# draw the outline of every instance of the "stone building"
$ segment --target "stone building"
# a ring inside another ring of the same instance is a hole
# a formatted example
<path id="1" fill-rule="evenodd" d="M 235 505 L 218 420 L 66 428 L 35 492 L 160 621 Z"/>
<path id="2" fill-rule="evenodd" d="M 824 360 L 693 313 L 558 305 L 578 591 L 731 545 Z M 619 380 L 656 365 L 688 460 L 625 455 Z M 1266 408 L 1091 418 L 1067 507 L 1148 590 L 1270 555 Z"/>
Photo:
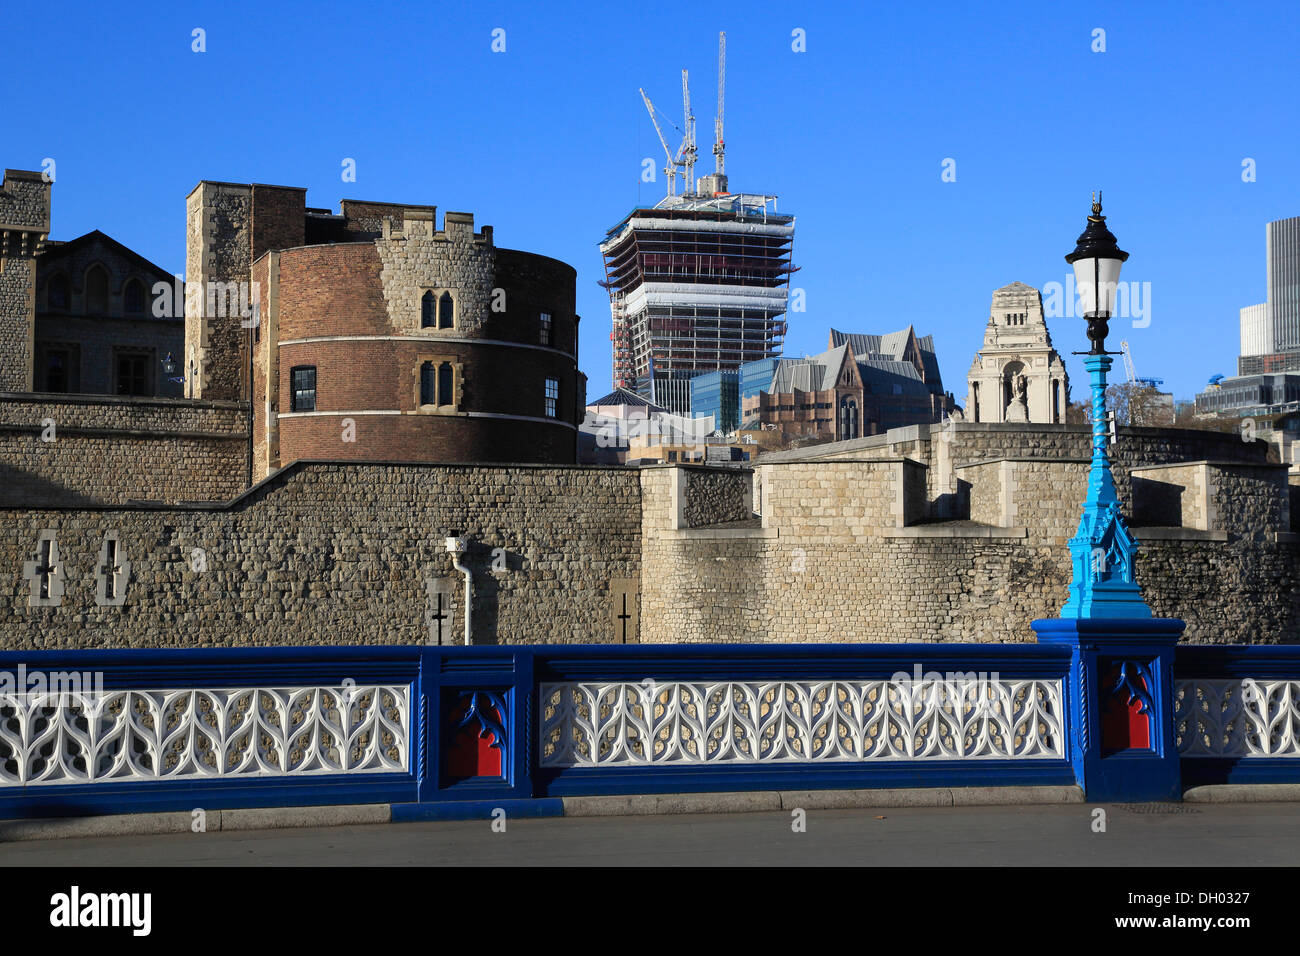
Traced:
<path id="1" fill-rule="evenodd" d="M 917 337 L 911 325 L 903 330 L 885 335 L 853 334 L 830 329 L 830 348 L 819 355 L 803 359 L 781 359 L 776 363 L 769 386 L 751 398 L 742 398 L 742 419 L 751 426 L 781 431 L 786 437 L 803 436 L 836 441 L 876 434 L 901 426 L 936 423 L 955 409 L 951 394 L 944 392 L 931 336 Z"/>
<path id="2" fill-rule="evenodd" d="M 37 392 L 145 397 L 180 396 L 179 369 L 172 374 L 163 367 L 168 354 L 178 361 L 183 341 L 183 317 L 172 305 L 179 281 L 160 267 L 98 230 L 66 242 L 48 240 L 53 184 L 37 171 L 7 170 L 0 191 L 0 230 L 4 237 L 0 250 L 0 392 L 18 393 Z M 168 292 L 155 310 L 154 289 L 161 282 Z"/>
<path id="3" fill-rule="evenodd" d="M 1069 384 L 1064 362 L 1053 348 L 1039 291 L 1023 283 L 1015 282 L 994 291 L 982 349 L 976 354 L 968 374 L 968 395 L 964 414 L 967 421 L 983 423 L 1064 423 L 1069 400 Z"/>
<path id="4" fill-rule="evenodd" d="M 472 214 L 446 212 L 438 229 L 435 207 L 344 200 L 339 214 L 305 206 L 305 189 L 202 181 L 188 197 L 187 264 L 193 288 L 187 296 L 186 354 L 189 394 L 195 398 L 252 399 L 254 478 L 298 460 L 575 462 L 586 385 L 577 365 L 576 272 L 571 266 L 544 256 L 496 247 L 490 225 L 476 232 Z"/>
<path id="5" fill-rule="evenodd" d="M 180 283 L 172 275 L 97 229 L 69 242 L 50 241 L 37 259 L 34 390 L 38 392 L 109 395 L 182 397 L 180 361 L 184 340 L 184 317 L 174 290 Z M 155 299 L 153 290 L 160 285 L 166 292 Z M 169 355 L 177 367 L 170 372 L 166 369 Z"/>

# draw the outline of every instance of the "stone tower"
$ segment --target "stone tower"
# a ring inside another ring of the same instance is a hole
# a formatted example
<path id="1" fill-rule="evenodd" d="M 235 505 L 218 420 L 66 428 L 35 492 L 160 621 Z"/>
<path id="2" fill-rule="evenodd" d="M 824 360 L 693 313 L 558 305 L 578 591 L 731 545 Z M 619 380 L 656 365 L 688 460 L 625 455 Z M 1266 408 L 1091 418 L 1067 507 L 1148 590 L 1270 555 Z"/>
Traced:
<path id="1" fill-rule="evenodd" d="M 203 181 L 188 195 L 186 213 L 185 396 L 215 400 L 240 400 L 248 395 L 249 353 L 257 337 L 256 292 L 252 287 L 251 265 L 266 251 L 304 244 L 305 188 Z"/>
<path id="2" fill-rule="evenodd" d="M 33 386 L 33 359 L 35 318 L 36 256 L 41 250 L 49 232 L 52 182 L 40 171 L 6 170 L 0 186 L 0 391 L 30 391 Z"/>
<path id="3" fill-rule="evenodd" d="M 966 419 L 973 422 L 1006 423 L 1064 423 L 1069 397 L 1068 377 L 1063 361 L 1054 349 L 1044 317 L 1041 294 L 1037 289 L 1020 282 L 1015 282 L 994 291 L 982 349 L 976 354 L 969 372 Z"/>

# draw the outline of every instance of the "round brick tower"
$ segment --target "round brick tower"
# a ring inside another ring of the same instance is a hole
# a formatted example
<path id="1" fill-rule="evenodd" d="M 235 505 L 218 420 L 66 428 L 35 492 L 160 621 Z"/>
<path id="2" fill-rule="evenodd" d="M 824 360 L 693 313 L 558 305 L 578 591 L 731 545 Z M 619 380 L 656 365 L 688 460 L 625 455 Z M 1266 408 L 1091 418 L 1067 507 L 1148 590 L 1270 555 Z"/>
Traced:
<path id="1" fill-rule="evenodd" d="M 401 218 L 383 223 L 383 235 L 368 241 L 309 245 L 269 252 L 253 264 L 252 275 L 261 309 L 251 334 L 253 391 L 260 414 L 254 414 L 254 477 L 299 459 L 435 462 L 573 462 L 584 396 L 576 355 L 575 269 L 549 257 L 494 247 L 490 226 L 475 234 L 472 215 L 446 212 L 443 230 L 435 230 L 433 209 L 404 207 Z"/>

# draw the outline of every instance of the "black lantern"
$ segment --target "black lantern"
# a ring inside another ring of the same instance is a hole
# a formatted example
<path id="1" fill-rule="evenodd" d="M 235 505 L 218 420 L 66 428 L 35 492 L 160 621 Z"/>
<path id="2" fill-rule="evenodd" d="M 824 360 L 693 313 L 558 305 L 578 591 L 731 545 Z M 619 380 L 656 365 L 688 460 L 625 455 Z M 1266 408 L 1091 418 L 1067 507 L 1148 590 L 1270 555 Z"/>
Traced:
<path id="1" fill-rule="evenodd" d="M 1072 265 L 1088 326 L 1087 336 L 1092 345 L 1091 354 L 1105 354 L 1104 341 L 1108 331 L 1108 320 L 1113 311 L 1120 271 L 1129 254 L 1119 249 L 1116 239 L 1105 225 L 1105 216 L 1101 215 L 1101 195 L 1096 194 L 1085 230 L 1078 239 L 1076 249 L 1064 258 Z"/>

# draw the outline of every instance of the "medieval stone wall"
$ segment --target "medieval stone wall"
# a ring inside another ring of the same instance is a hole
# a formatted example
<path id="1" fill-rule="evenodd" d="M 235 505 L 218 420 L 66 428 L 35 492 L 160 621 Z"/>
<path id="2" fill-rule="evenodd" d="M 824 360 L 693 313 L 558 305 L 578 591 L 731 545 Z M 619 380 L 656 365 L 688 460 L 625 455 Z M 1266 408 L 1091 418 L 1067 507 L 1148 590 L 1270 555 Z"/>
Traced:
<path id="1" fill-rule="evenodd" d="M 177 501 L 228 501 L 246 488 L 246 412 L 235 403 L 204 403 L 180 400 L 64 396 L 0 395 L 0 507 L 120 504 L 130 500 Z"/>
<path id="2" fill-rule="evenodd" d="M 685 494 L 682 504 L 682 524 L 686 527 L 694 527 L 746 520 L 752 518 L 753 512 L 748 496 L 752 487 L 752 472 L 748 470 L 712 470 L 688 468 L 680 472 L 684 478 Z"/>
<path id="3" fill-rule="evenodd" d="M 592 467 L 501 467 L 334 464 L 302 464 L 285 469 L 230 506 L 190 509 L 161 508 L 0 511 L 0 630 L 5 648 L 111 647 L 184 647 L 220 645 L 415 644 L 430 642 L 431 583 L 443 578 L 458 612 L 445 623 L 444 643 L 460 642 L 461 575 L 452 568 L 443 539 L 454 530 L 471 538 L 465 562 L 474 575 L 473 626 L 478 643 L 612 642 L 611 580 L 641 578 L 640 480 L 635 470 Z M 47 529 L 55 532 L 66 587 L 59 607 L 28 607 L 31 587 L 23 562 L 35 562 L 38 536 Z M 119 608 L 96 605 L 96 566 L 108 531 L 117 531 L 130 570 L 125 602 Z"/>
<path id="4" fill-rule="evenodd" d="M 0 257 L 0 391 L 25 391 L 31 389 L 31 375 L 34 341 L 35 270 L 34 259 L 25 257 Z"/>
<path id="5" fill-rule="evenodd" d="M 249 268 L 252 262 L 252 189 L 245 185 L 202 182 L 187 196 L 186 304 L 185 361 L 188 397 L 235 401 L 243 396 L 245 370 L 240 356 L 249 332 L 241 326 L 241 316 L 229 314 L 229 308 L 212 308 L 207 300 L 214 283 L 249 282 Z"/>
<path id="6" fill-rule="evenodd" d="M 1018 527 L 990 527 L 963 522 L 929 525 L 898 522 L 898 480 L 920 486 L 923 477 L 897 462 L 838 462 L 761 464 L 763 528 L 674 529 L 671 519 L 674 468 L 642 469 L 644 556 L 641 611 L 642 642 L 1032 641 L 1031 619 L 1056 616 L 1066 599 L 1071 567 L 1064 543 L 1077 527 L 1077 511 L 1086 489 L 1086 465 L 1079 462 L 992 462 L 976 467 L 988 475 L 974 487 L 997 489 L 980 508 L 999 515 L 1009 486 Z M 1300 643 L 1300 544 L 1278 530 L 1277 494 L 1238 495 L 1239 521 L 1271 532 L 1248 536 L 1223 532 L 1139 530 L 1138 580 L 1155 615 L 1184 618 L 1187 641 L 1225 643 Z"/>

